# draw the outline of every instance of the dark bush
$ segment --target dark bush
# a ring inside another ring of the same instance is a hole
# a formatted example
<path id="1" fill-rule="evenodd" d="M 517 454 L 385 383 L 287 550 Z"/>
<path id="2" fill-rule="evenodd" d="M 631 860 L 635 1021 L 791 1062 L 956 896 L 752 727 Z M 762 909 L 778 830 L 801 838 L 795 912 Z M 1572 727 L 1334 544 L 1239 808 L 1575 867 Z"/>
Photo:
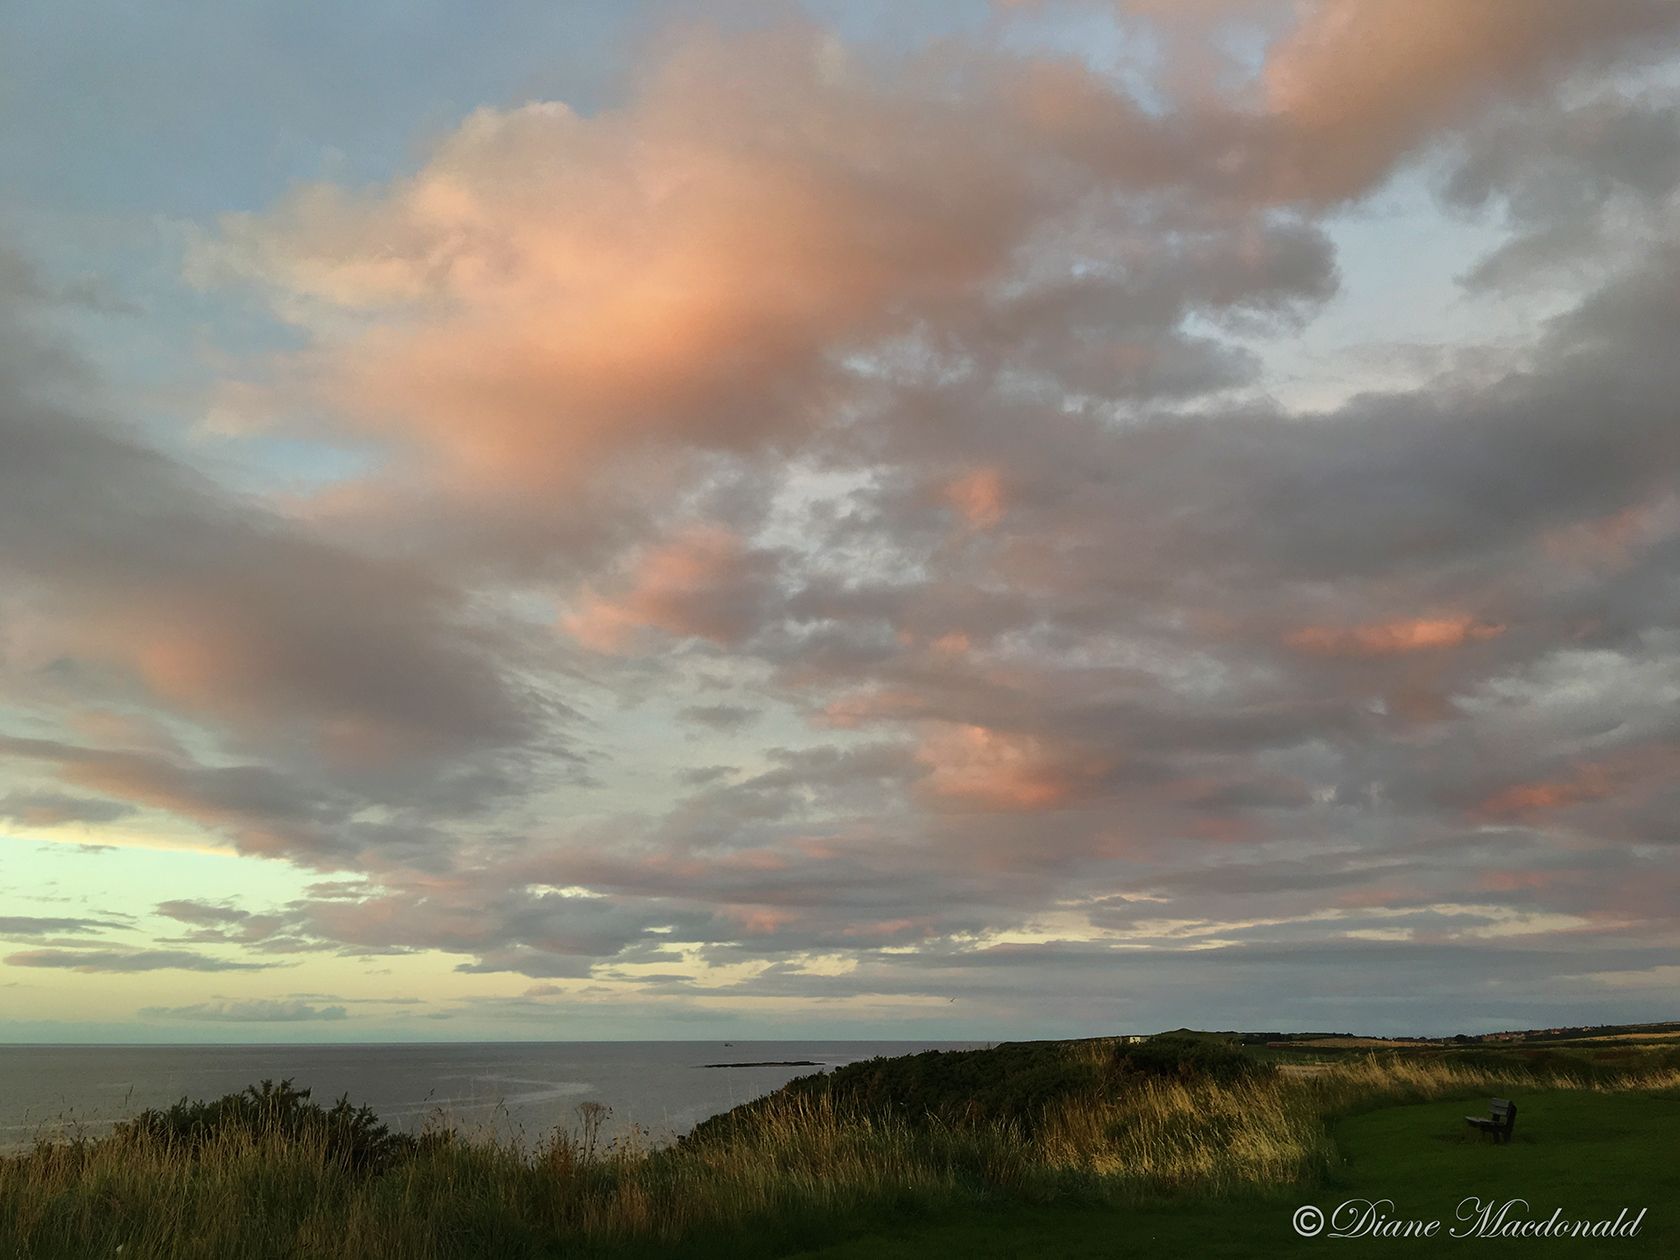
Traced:
<path id="1" fill-rule="evenodd" d="M 1244 1053 L 1235 1042 L 1167 1034 L 1118 1049 L 1117 1061 L 1122 1070 L 1149 1075 L 1179 1078 L 1209 1078 L 1226 1083 L 1272 1073 L 1274 1067 Z"/>
<path id="2" fill-rule="evenodd" d="M 1030 1133 L 1053 1106 L 1078 1098 L 1100 1099 L 1133 1087 L 1140 1077 L 1207 1078 L 1229 1081 L 1276 1070 L 1244 1054 L 1234 1041 L 1216 1037 L 1166 1035 L 1131 1045 L 1102 1041 L 1092 1044 L 1049 1042 L 1008 1043 L 979 1051 L 935 1051 L 850 1064 L 829 1073 L 798 1078 L 773 1094 L 700 1124 L 685 1141 L 707 1141 L 739 1131 L 767 1109 L 803 1098 L 827 1098 L 846 1110 L 961 1126 L 1002 1122 Z"/>
<path id="3" fill-rule="evenodd" d="M 116 1141 L 148 1139 L 198 1153 L 208 1144 L 230 1136 L 261 1140 L 286 1140 L 319 1143 L 325 1158 L 359 1172 L 380 1172 L 417 1151 L 423 1143 L 419 1138 L 391 1132 L 368 1106 L 352 1106 L 345 1095 L 329 1109 L 311 1101 L 311 1090 L 295 1088 L 289 1079 L 276 1084 L 270 1080 L 211 1101 L 183 1099 L 167 1109 L 147 1109 L 115 1128 Z M 426 1142 L 446 1140 L 442 1135 L 433 1135 Z"/>
<path id="4" fill-rule="evenodd" d="M 851 1065 L 827 1076 L 805 1078 L 802 1088 L 830 1094 L 837 1102 L 872 1113 L 931 1114 L 951 1124 L 998 1121 L 1028 1125 L 1050 1105 L 1101 1086 L 1103 1074 L 1098 1065 L 1069 1056 L 1064 1045 L 1020 1042 L 977 1051 L 933 1052 Z"/>

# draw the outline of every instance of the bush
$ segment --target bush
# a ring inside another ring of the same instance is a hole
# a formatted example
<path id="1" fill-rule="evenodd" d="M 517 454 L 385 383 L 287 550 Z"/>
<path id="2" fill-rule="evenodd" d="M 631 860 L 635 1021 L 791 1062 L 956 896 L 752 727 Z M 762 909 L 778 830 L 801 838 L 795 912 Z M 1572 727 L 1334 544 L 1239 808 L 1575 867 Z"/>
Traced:
<path id="1" fill-rule="evenodd" d="M 1030 1137 L 1049 1113 L 1063 1103 L 1082 1098 L 1100 1104 L 1132 1089 L 1139 1077 L 1215 1080 L 1224 1083 L 1272 1073 L 1275 1069 L 1244 1054 L 1234 1042 L 1212 1037 L 1169 1034 L 1131 1045 L 1111 1041 L 1006 1043 L 986 1050 L 935 1051 L 850 1064 L 828 1073 L 797 1078 L 775 1093 L 700 1124 L 687 1140 L 707 1141 L 731 1134 L 776 1106 L 803 1099 L 822 1099 L 849 1113 L 969 1128 L 981 1125 L 1004 1125 Z"/>
<path id="2" fill-rule="evenodd" d="M 1234 1042 L 1166 1034 L 1141 1043 L 1121 1047 L 1116 1061 L 1123 1071 L 1183 1079 L 1202 1078 L 1227 1083 L 1268 1075 L 1276 1071 L 1274 1067 L 1246 1054 Z"/>
<path id="3" fill-rule="evenodd" d="M 422 1143 L 410 1135 L 392 1133 L 369 1106 L 352 1106 L 344 1095 L 329 1109 L 311 1101 L 310 1089 L 297 1089 L 288 1078 L 277 1085 L 270 1080 L 211 1101 L 180 1101 L 167 1109 L 147 1109 L 117 1127 L 113 1135 L 119 1142 L 149 1141 L 196 1155 L 209 1146 L 230 1139 L 257 1141 L 279 1139 L 318 1146 L 324 1159 L 356 1172 L 377 1173 L 412 1155 Z M 428 1139 L 429 1143 L 447 1139 L 441 1134 Z"/>

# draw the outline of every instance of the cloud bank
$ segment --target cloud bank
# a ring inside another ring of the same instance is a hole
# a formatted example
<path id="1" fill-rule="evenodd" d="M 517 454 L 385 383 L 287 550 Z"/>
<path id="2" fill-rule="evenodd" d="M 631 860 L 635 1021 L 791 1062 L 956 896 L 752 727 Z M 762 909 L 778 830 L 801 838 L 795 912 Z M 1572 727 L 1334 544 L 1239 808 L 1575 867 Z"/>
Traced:
<path id="1" fill-rule="evenodd" d="M 1670 824 L 1680 800 L 1680 441 L 1668 331 L 1680 317 L 1673 86 L 1638 77 L 1674 56 L 1679 14 L 1667 3 L 1328 3 L 1303 7 L 1234 83 L 1215 91 L 1142 90 L 1086 61 L 981 36 L 892 53 L 809 25 L 668 32 L 611 106 L 584 113 L 556 100 L 474 111 L 389 181 L 311 184 L 200 229 L 186 263 L 194 284 L 257 303 L 287 331 L 286 348 L 240 358 L 215 411 L 223 433 L 372 455 L 301 492 L 239 490 L 186 447 L 146 439 L 75 363 L 33 334 L 48 286 L 1 284 L 10 338 L 0 359 L 0 542 L 6 687 L 29 719 L 0 731 L 0 751 L 21 780 L 0 811 L 32 828 L 166 819 L 240 851 L 330 874 L 305 897 L 164 902 L 156 914 L 197 949 L 37 948 L 6 963 L 94 971 L 263 968 L 288 955 L 446 952 L 464 973 L 538 977 L 537 1011 L 614 996 L 677 1013 L 711 1003 L 965 1004 L 997 1022 L 1172 1017 L 1186 988 L 1207 1008 L 1416 1027 L 1444 967 L 1479 977 L 1481 1009 L 1520 1018 L 1552 993 L 1659 992 L 1680 878 Z M 1471 294 L 1568 281 L 1553 314 L 1498 357 L 1467 340 L 1455 369 L 1311 410 L 1278 397 L 1273 360 L 1343 295 L 1338 219 L 1407 179 L 1431 185 L 1439 214 L 1487 215 L 1505 235 L 1463 282 Z M 344 1007 L 236 1002 L 147 1008 L 170 1020 L 341 1019 Z"/>

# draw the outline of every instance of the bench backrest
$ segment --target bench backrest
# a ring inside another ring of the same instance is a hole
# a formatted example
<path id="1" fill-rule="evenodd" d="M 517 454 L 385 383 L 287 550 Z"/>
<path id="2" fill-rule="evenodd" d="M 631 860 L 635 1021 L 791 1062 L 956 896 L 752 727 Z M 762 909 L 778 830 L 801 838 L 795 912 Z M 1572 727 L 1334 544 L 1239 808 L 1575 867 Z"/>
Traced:
<path id="1" fill-rule="evenodd" d="M 1508 1100 L 1496 1098 L 1491 1100 L 1490 1111 L 1491 1118 L 1501 1122 L 1506 1129 L 1513 1127 L 1517 1109 L 1515 1104 Z"/>

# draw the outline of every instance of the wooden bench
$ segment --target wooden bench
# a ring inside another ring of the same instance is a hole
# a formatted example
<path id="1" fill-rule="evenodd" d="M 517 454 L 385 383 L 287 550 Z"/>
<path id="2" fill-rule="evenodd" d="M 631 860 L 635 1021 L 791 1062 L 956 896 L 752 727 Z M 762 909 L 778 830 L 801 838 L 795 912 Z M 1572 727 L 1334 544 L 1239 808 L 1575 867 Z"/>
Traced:
<path id="1" fill-rule="evenodd" d="M 1513 1130 L 1517 1113 L 1517 1106 L 1507 1099 L 1493 1098 L 1490 1103 L 1490 1114 L 1486 1117 L 1466 1115 L 1466 1122 L 1479 1132 L 1491 1134 L 1497 1143 L 1509 1142 Z"/>

